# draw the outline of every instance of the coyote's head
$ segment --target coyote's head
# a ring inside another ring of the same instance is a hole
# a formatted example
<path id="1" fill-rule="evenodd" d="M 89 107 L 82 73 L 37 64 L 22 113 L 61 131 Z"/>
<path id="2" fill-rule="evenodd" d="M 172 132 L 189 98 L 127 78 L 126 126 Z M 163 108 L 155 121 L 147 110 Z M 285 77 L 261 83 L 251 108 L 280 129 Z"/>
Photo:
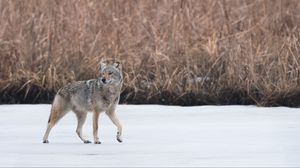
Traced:
<path id="1" fill-rule="evenodd" d="M 122 65 L 118 62 L 116 62 L 112 64 L 108 64 L 101 62 L 100 65 L 99 69 L 100 73 L 100 77 L 101 81 L 105 84 L 114 84 L 116 85 L 121 83 L 123 79 L 122 78 Z"/>

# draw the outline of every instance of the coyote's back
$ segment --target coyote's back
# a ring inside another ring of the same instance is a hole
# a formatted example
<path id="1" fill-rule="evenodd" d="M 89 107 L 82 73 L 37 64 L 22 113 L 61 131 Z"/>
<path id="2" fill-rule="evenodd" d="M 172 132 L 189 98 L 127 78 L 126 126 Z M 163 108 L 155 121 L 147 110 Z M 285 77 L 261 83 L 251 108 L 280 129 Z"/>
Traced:
<path id="1" fill-rule="evenodd" d="M 48 122 L 48 126 L 43 139 L 43 143 L 49 143 L 48 138 L 51 129 L 67 112 L 72 110 L 76 115 L 78 122 L 76 131 L 81 140 L 85 143 L 90 143 L 90 141 L 83 138 L 82 131 L 82 127 L 86 119 L 87 113 L 89 111 L 93 112 L 93 128 L 94 142 L 99 145 L 100 143 L 98 136 L 98 119 L 101 112 L 106 112 L 106 113 L 112 121 L 118 128 L 117 136 L 117 140 L 121 142 L 122 127 L 120 123 L 115 114 L 115 108 L 119 101 L 122 84 L 123 81 L 121 64 L 115 63 L 111 65 L 107 65 L 102 62 L 99 69 L 100 75 L 97 79 L 93 79 L 85 81 L 79 81 L 71 83 L 65 86 L 58 91 L 53 101 L 50 116 Z"/>

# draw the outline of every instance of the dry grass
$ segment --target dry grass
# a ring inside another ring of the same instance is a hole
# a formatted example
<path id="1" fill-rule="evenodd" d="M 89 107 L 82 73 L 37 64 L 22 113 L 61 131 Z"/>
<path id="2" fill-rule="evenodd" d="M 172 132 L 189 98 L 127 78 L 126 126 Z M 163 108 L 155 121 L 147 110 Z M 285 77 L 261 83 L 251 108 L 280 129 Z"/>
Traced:
<path id="1" fill-rule="evenodd" d="M 48 0 L 0 0 L 0 56 L 1 60 L 0 69 L 0 103 L 38 103 L 45 102 L 49 103 L 58 89 L 70 81 L 88 79 L 97 77 L 97 67 L 100 60 L 110 58 L 123 61 L 125 82 L 121 102 L 126 103 L 152 103 L 190 105 L 203 104 L 238 104 L 279 105 L 296 106 L 300 104 L 300 41 L 300 2 L 296 0 L 224 0 L 220 1 L 202 0 L 149 0 L 141 1 L 133 0 L 129 1 L 121 0 L 102 1 Z"/>

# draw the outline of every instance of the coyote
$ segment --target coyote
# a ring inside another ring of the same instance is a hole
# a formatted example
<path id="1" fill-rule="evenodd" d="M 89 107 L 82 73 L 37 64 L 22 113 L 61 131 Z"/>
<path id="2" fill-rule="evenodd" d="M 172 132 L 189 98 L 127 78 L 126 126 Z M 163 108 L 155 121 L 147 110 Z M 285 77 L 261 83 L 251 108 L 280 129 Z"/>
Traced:
<path id="1" fill-rule="evenodd" d="M 93 128 L 94 144 L 101 144 L 98 137 L 98 119 L 101 112 L 105 112 L 117 128 L 117 134 L 116 138 L 118 142 L 122 142 L 122 127 L 115 113 L 116 107 L 119 101 L 121 89 L 123 81 L 122 72 L 122 65 L 118 62 L 116 62 L 112 64 L 101 63 L 99 69 L 100 75 L 97 79 L 93 79 L 85 81 L 79 81 L 71 83 L 61 88 L 57 93 L 52 104 L 52 106 L 47 128 L 43 138 L 43 143 L 49 143 L 48 138 L 50 132 L 53 127 L 67 112 L 72 110 L 76 115 L 78 122 L 76 132 L 81 140 L 85 143 L 92 143 L 83 137 L 82 131 L 82 127 L 85 122 L 88 110 L 93 112 Z"/>

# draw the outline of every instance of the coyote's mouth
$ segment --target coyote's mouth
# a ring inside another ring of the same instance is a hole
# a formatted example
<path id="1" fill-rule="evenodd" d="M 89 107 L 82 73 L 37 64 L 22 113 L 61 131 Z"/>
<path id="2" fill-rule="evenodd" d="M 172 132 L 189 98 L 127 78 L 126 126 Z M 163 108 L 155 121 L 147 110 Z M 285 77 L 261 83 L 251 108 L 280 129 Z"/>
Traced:
<path id="1" fill-rule="evenodd" d="M 102 78 L 101 80 L 103 84 L 108 84 L 112 83 L 112 80 L 107 80 L 106 78 Z"/>

